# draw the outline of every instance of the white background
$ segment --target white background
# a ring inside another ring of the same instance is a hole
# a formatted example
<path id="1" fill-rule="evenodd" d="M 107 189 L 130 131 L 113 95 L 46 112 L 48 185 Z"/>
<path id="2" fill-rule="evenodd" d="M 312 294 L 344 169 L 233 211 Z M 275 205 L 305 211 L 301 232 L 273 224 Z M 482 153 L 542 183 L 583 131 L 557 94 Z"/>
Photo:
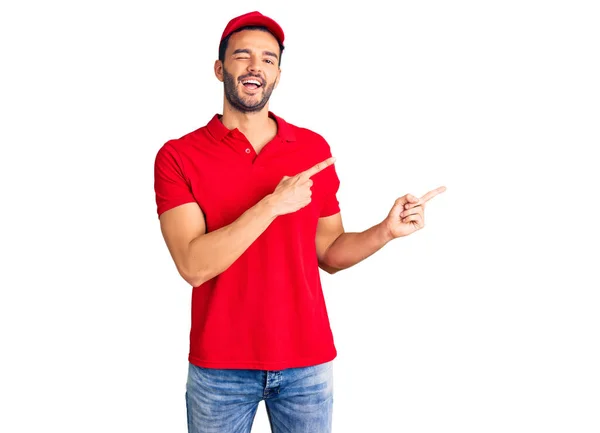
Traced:
<path id="1" fill-rule="evenodd" d="M 0 432 L 186 432 L 185 401 L 191 288 L 178 276 L 160 233 L 153 192 L 153 162 L 160 145 L 204 125 L 222 106 L 222 85 L 212 74 L 220 34 L 230 18 L 255 9 L 278 20 L 287 34 L 281 85 L 273 94 L 270 108 L 289 122 L 320 132 L 330 142 L 342 184 L 339 195 L 346 231 L 362 231 L 384 219 L 396 198 L 407 193 L 421 195 L 442 184 L 449 188 L 426 207 L 426 228 L 406 238 L 396 240 L 367 260 L 334 276 L 323 273 L 323 284 L 338 353 L 334 366 L 334 432 L 528 432 L 600 432 L 600 341 L 598 161 L 600 106 L 600 17 L 593 1 L 373 1 L 358 3 L 256 1 L 117 1 L 4 2 L 0 8 L 1 80 L 1 285 Z M 270 431 L 263 402 L 259 405 L 252 433 Z"/>

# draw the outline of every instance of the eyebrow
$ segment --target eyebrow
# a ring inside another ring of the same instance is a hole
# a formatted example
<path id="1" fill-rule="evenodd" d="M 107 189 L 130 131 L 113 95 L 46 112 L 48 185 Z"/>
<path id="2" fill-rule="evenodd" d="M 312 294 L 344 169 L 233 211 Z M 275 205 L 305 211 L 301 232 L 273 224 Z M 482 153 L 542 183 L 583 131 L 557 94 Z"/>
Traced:
<path id="1" fill-rule="evenodd" d="M 242 49 L 237 49 L 232 53 L 233 55 L 242 53 L 251 54 L 251 50 L 246 48 L 240 48 Z M 263 55 L 274 57 L 276 59 L 278 59 L 278 55 L 273 52 L 269 51 L 263 51 Z"/>

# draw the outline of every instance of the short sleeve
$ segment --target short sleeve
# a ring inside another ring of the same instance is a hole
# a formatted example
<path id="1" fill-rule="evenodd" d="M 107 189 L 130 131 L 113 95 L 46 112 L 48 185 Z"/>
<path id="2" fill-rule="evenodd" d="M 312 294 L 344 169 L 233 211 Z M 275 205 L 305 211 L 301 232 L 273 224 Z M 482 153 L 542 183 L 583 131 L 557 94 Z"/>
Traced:
<path id="1" fill-rule="evenodd" d="M 320 213 L 320 217 L 324 217 L 333 215 L 340 212 L 339 202 L 337 197 L 337 193 L 339 189 L 340 183 L 339 179 L 335 170 L 335 166 L 332 166 L 327 169 L 331 170 L 331 174 L 327 181 L 331 182 L 328 186 L 326 194 L 324 198 Z"/>
<path id="2" fill-rule="evenodd" d="M 176 150 L 167 142 L 158 151 L 155 159 L 154 172 L 154 185 L 156 202 L 158 217 L 164 212 L 179 205 L 191 202 L 195 202 L 189 183 L 185 175 L 180 157 Z"/>
<path id="3" fill-rule="evenodd" d="M 319 217 L 324 217 L 333 215 L 341 211 L 337 195 L 340 185 L 340 180 L 337 174 L 335 164 L 325 169 L 322 173 L 324 181 L 324 194 Z M 326 149 L 326 155 L 320 159 L 322 160 L 332 156 L 330 147 L 326 140 L 319 136 L 322 139 Z"/>

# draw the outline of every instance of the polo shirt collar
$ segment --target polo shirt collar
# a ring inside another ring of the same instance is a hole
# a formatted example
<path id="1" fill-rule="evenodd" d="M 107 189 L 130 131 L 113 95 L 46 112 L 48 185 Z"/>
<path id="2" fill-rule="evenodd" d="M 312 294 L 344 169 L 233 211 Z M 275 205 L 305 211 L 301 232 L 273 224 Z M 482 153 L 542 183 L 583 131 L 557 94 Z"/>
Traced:
<path id="1" fill-rule="evenodd" d="M 209 133 L 218 141 L 222 140 L 230 133 L 237 129 L 230 130 L 220 121 L 220 114 L 215 114 L 207 125 Z M 277 116 L 270 111 L 268 113 L 270 117 L 276 120 L 278 127 L 277 135 L 286 141 L 296 141 L 296 137 L 292 128 L 285 120 Z"/>

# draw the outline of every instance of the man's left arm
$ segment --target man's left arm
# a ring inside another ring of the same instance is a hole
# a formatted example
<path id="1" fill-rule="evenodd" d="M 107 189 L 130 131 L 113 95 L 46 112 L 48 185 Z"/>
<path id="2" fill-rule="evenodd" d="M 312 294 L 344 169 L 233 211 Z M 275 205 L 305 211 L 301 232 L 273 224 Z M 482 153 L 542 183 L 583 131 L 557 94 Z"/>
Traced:
<path id="1" fill-rule="evenodd" d="M 424 227 L 424 210 L 426 202 L 447 189 L 443 186 L 429 192 L 420 198 L 407 194 L 397 199 L 385 220 L 362 232 L 345 232 L 342 221 L 341 213 L 319 218 L 316 235 L 316 250 L 320 268 L 331 274 L 350 267 L 360 262 L 375 253 L 392 240 L 402 236 L 406 236 Z"/>

